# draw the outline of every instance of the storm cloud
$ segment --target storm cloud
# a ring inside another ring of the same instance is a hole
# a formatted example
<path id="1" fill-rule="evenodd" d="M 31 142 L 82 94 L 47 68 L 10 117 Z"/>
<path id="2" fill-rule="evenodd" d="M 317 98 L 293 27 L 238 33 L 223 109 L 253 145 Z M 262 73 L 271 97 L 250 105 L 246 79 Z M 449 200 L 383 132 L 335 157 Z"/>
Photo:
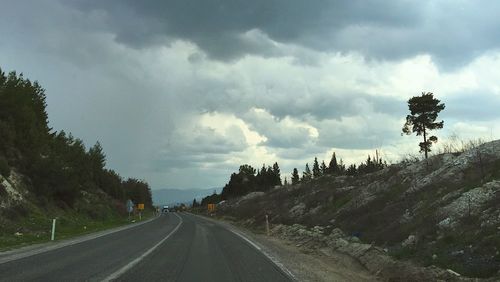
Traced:
<path id="1" fill-rule="evenodd" d="M 298 45 L 318 51 L 359 52 L 368 58 L 396 60 L 424 53 L 432 54 L 439 63 L 446 67 L 460 65 L 469 61 L 479 53 L 488 50 L 496 50 L 500 39 L 500 27 L 495 15 L 500 5 L 495 1 L 482 1 L 480 5 L 473 1 L 364 1 L 360 0 L 348 1 L 301 1 L 295 0 L 223 1 L 219 0 L 199 1 L 188 0 L 150 1 L 145 2 L 129 0 L 123 1 L 71 1 L 74 6 L 86 12 L 104 12 L 108 29 L 115 34 L 118 42 L 138 48 L 159 44 L 168 44 L 171 40 L 180 39 L 193 42 L 211 57 L 220 60 L 233 60 L 250 53 L 263 56 L 283 56 L 287 55 L 273 45 L 252 40 L 244 35 L 253 30 L 259 30 L 273 40 L 281 43 Z M 477 34 L 485 34 L 478 39 Z"/>
<path id="2" fill-rule="evenodd" d="M 395 161 L 406 153 L 418 153 L 418 138 L 400 135 L 407 109 L 406 100 L 425 91 L 431 91 L 447 105 L 440 118 L 445 119 L 445 128 L 436 134 L 443 140 L 453 133 L 468 138 L 498 138 L 500 94 L 500 22 L 496 14 L 500 5 L 494 1 L 410 1 L 297 1 L 291 0 L 224 1 L 220 0 L 136 1 L 33 0 L 29 1 L 3 1 L 0 10 L 0 66 L 4 71 L 17 70 L 46 87 L 50 125 L 56 130 L 65 130 L 83 139 L 88 147 L 99 139 L 105 150 L 109 166 L 125 176 L 144 178 L 156 189 L 164 187 L 190 188 L 222 186 L 240 164 L 248 163 L 258 167 L 278 161 L 287 176 L 295 166 L 300 170 L 315 157 L 328 160 L 334 150 L 346 163 L 359 162 L 378 149 L 384 158 Z"/>

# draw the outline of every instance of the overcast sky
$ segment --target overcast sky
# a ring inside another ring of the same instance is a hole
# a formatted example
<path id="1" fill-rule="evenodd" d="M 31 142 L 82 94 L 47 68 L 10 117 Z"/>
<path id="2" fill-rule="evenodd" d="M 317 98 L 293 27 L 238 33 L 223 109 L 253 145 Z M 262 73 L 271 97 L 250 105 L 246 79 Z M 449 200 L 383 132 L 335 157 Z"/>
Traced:
<path id="1" fill-rule="evenodd" d="M 406 100 L 425 91 L 432 92 L 447 105 L 441 116 L 446 128 L 435 133 L 444 143 L 454 132 L 464 139 L 479 137 L 490 140 L 500 138 L 500 3 L 496 1 L 431 0 L 427 1 L 379 1 L 207 0 L 147 1 L 125 0 L 116 1 L 86 0 L 0 1 L 0 67 L 5 71 L 15 70 L 40 83 L 46 88 L 50 125 L 56 130 L 65 130 L 83 139 L 89 147 L 99 140 L 105 149 L 108 166 L 123 175 L 147 179 L 153 189 L 222 187 L 240 164 L 248 163 L 256 167 L 278 161 L 284 175 L 289 176 L 293 166 L 301 170 L 316 157 L 328 161 L 333 151 L 347 163 L 359 162 L 378 149 L 387 160 L 395 162 L 407 154 L 418 154 L 418 138 L 400 135 L 407 111 Z"/>

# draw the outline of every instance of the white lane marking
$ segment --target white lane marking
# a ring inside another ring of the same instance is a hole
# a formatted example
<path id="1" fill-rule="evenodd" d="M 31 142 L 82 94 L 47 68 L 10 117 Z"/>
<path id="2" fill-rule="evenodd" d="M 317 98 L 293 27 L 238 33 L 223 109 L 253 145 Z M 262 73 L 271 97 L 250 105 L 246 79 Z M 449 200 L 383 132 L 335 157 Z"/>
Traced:
<path id="1" fill-rule="evenodd" d="M 39 254 L 59 249 L 64 247 L 71 246 L 91 240 L 95 239 L 132 228 L 145 224 L 160 217 L 153 217 L 153 218 L 140 222 L 110 229 L 111 230 L 106 230 L 88 234 L 54 243 L 51 242 L 47 243 L 43 243 L 37 247 L 37 245 L 27 246 L 25 250 L 23 246 L 22 248 L 4 252 L 0 252 L 0 264 L 6 263 Z"/>
<path id="2" fill-rule="evenodd" d="M 148 250 L 140 256 L 107 277 L 103 280 L 101 281 L 110 281 L 114 280 L 118 278 L 126 272 L 136 265 L 147 256 L 150 254 L 164 242 L 172 235 L 177 231 L 183 222 L 182 218 L 178 215 L 175 212 L 174 215 L 178 217 L 180 220 L 176 227 L 165 237 L 155 245 Z"/>
<path id="3" fill-rule="evenodd" d="M 293 273 L 285 267 L 283 263 L 282 263 L 276 258 L 272 256 L 255 243 L 242 234 L 236 231 L 229 229 L 227 229 L 244 240 L 263 254 L 269 259 L 279 268 L 292 279 L 292 280 L 297 281 L 297 279 Z"/>
<path id="4" fill-rule="evenodd" d="M 244 240 L 255 248 L 260 251 L 262 251 L 262 249 L 257 245 L 249 239 L 247 238 L 243 235 L 233 230 L 230 230 L 230 231 L 238 236 L 242 239 Z"/>

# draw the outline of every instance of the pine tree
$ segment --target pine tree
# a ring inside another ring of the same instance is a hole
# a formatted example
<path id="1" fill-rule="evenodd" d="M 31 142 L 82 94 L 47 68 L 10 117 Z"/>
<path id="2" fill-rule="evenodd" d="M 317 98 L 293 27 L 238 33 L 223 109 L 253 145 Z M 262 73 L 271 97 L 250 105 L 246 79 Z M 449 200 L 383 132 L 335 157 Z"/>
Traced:
<path id="1" fill-rule="evenodd" d="M 339 173 L 340 175 L 344 175 L 346 170 L 345 164 L 344 163 L 342 159 L 342 157 L 339 162 L 338 169 L 339 167 Z"/>
<path id="2" fill-rule="evenodd" d="M 294 168 L 293 170 L 291 179 L 292 185 L 295 185 L 299 183 L 300 181 L 299 173 L 298 172 L 297 168 Z"/>
<path id="3" fill-rule="evenodd" d="M 419 142 L 420 152 L 425 152 L 425 158 L 428 159 L 428 154 L 431 150 L 432 143 L 436 143 L 439 139 L 435 136 L 428 136 L 430 130 L 440 129 L 443 128 L 444 121 L 436 122 L 435 121 L 439 114 L 445 107 L 444 103 L 440 103 L 440 100 L 434 98 L 433 93 L 429 92 L 426 93 L 422 92 L 421 96 L 415 96 L 408 100 L 408 106 L 411 114 L 406 116 L 406 123 L 405 123 L 402 130 L 404 134 L 410 135 L 413 131 L 418 136 L 423 135 L 423 142 Z"/>
<path id="4" fill-rule="evenodd" d="M 333 152 L 332 158 L 329 164 L 329 168 L 328 169 L 329 174 L 334 174 L 335 176 L 338 172 L 338 165 L 335 152 Z"/>
<path id="5" fill-rule="evenodd" d="M 313 177 L 316 178 L 320 177 L 321 175 L 321 173 L 319 165 L 317 158 L 318 157 L 315 157 L 313 165 L 312 174 L 313 172 Z"/>
<path id="6" fill-rule="evenodd" d="M 274 185 L 282 185 L 281 180 L 280 170 L 279 166 L 277 162 L 275 162 L 272 169 L 273 175 Z"/>
<path id="7" fill-rule="evenodd" d="M 328 169 L 324 161 L 325 160 L 323 160 L 320 166 L 321 175 L 326 175 L 327 173 L 327 169 Z"/>
<path id="8" fill-rule="evenodd" d="M 346 173 L 347 175 L 351 175 L 352 176 L 357 174 L 357 169 L 355 164 L 352 164 L 347 168 Z"/>
<path id="9" fill-rule="evenodd" d="M 103 169 L 106 163 L 106 158 L 101 145 L 99 141 L 97 141 L 94 146 L 90 148 L 88 154 L 92 162 L 93 166 L 101 170 Z"/>
<path id="10" fill-rule="evenodd" d="M 311 171 L 309 167 L 308 163 L 306 163 L 305 170 L 303 173 L 302 180 L 303 181 L 308 181 L 312 179 L 312 176 Z"/>

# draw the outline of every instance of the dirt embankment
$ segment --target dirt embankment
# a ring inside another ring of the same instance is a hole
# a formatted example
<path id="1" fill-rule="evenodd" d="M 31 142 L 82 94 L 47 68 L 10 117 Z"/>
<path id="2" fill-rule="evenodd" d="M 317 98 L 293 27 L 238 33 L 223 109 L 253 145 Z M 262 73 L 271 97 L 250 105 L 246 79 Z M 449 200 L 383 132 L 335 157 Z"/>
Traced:
<path id="1" fill-rule="evenodd" d="M 371 174 L 356 176 L 325 176 L 297 185 L 276 188 L 266 193 L 254 193 L 241 198 L 227 201 L 218 207 L 218 214 L 232 218 L 250 228 L 262 231 L 265 225 L 265 214 L 269 218 L 274 236 L 298 244 L 317 244 L 317 250 L 330 250 L 347 253 L 363 263 L 372 273 L 388 279 L 393 279 L 383 273 L 384 269 L 401 269 L 422 277 L 429 273 L 436 279 L 456 279 L 452 277 L 471 277 L 491 279 L 500 279 L 500 141 L 494 141 L 461 153 L 438 155 L 423 161 L 392 165 L 385 169 Z M 407 266 L 417 265 L 423 270 L 404 270 Z M 337 239 L 331 239 L 341 233 L 344 234 Z M 338 246 L 343 240 L 349 244 Z M 349 252 L 342 248 L 353 248 Z M 384 265 L 376 265 L 385 261 Z"/>

